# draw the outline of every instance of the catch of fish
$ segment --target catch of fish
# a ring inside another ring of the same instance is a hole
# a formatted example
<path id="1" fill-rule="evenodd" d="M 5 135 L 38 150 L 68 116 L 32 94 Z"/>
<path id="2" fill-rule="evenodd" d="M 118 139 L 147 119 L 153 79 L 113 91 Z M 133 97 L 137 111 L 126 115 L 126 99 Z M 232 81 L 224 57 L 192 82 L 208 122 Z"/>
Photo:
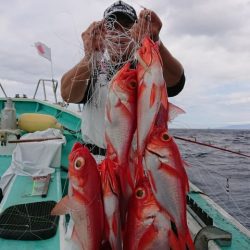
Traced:
<path id="1" fill-rule="evenodd" d="M 69 193 L 52 210 L 52 215 L 70 214 L 74 222 L 74 227 L 72 238 L 79 245 L 80 249 L 88 250 L 109 249 L 118 250 L 122 249 L 129 250 L 168 250 L 193 250 L 194 246 L 187 224 L 186 207 L 186 195 L 189 190 L 188 177 L 177 145 L 168 130 L 168 122 L 182 110 L 168 102 L 167 90 L 163 75 L 162 64 L 158 45 L 146 36 L 136 54 L 138 63 L 136 69 L 132 69 L 129 63 L 125 64 L 116 74 L 110 82 L 105 112 L 105 136 L 107 149 L 105 158 L 98 166 L 88 149 L 80 143 L 75 144 L 69 156 L 69 180 L 70 186 Z"/>

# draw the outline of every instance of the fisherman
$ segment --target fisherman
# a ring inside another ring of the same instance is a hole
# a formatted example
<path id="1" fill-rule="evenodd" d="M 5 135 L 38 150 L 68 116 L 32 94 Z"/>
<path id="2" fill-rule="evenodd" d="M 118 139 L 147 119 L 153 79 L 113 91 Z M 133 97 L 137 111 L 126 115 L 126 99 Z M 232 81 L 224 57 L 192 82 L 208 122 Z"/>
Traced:
<path id="1" fill-rule="evenodd" d="M 151 39 L 155 42 L 159 44 L 159 49 L 163 63 L 163 73 L 166 83 L 169 97 L 176 96 L 183 89 L 185 82 L 184 70 L 180 62 L 175 58 L 171 54 L 160 39 L 159 34 L 162 27 L 162 22 L 155 12 L 144 8 L 140 13 L 138 18 L 134 8 L 123 1 L 117 1 L 105 10 L 103 21 L 94 22 L 82 33 L 82 37 L 85 53 L 84 57 L 80 62 L 67 72 L 63 76 L 61 80 L 61 93 L 63 100 L 69 103 L 87 103 L 91 97 L 91 82 L 102 82 L 94 87 L 101 86 L 102 91 L 107 88 L 107 84 L 114 74 L 128 61 L 134 60 L 133 54 L 136 48 L 136 44 L 139 44 L 146 35 L 150 35 Z M 103 134 L 101 127 L 104 127 L 102 122 L 96 122 L 92 123 L 98 115 L 104 116 L 104 111 L 105 102 L 98 103 L 100 112 L 93 112 L 93 109 L 87 108 L 87 113 L 85 112 L 84 132 L 86 141 L 98 146 L 95 151 L 100 152 L 99 148 L 105 148 L 104 140 L 100 139 L 99 134 Z M 107 54 L 106 60 L 99 60 L 99 64 L 93 63 L 98 56 Z M 100 127 L 97 131 L 93 132 L 94 125 Z"/>

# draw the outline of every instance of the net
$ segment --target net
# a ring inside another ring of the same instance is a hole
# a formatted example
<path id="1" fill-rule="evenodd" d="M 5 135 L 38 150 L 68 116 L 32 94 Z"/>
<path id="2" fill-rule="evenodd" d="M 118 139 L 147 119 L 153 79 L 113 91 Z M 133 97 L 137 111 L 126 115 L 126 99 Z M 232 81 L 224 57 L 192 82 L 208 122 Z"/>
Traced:
<path id="1" fill-rule="evenodd" d="M 8 208 L 0 215 L 0 237 L 5 239 L 26 240 L 42 240 L 47 239 L 53 237 L 56 233 L 57 228 L 59 219 L 59 216 L 54 216 L 50 215 L 51 211 L 57 202 L 53 201 L 46 201 L 44 202 L 38 202 L 25 204 L 15 205 Z"/>
<path id="2" fill-rule="evenodd" d="M 82 110 L 84 121 L 82 127 L 83 140 L 87 143 L 92 143 L 102 148 L 106 148 L 104 137 L 104 117 L 106 100 L 108 89 L 108 84 L 112 78 L 121 67 L 128 62 L 136 62 L 136 52 L 140 45 L 142 38 L 146 35 L 151 35 L 151 15 L 146 13 L 144 22 L 139 22 L 135 24 L 137 33 L 136 40 L 133 38 L 134 26 L 123 23 L 114 16 L 110 16 L 107 20 L 101 22 L 97 22 L 89 35 L 89 39 L 92 44 L 85 45 L 85 50 L 91 46 L 92 50 L 91 54 L 85 51 L 85 58 L 89 58 L 87 64 L 90 66 L 83 73 L 83 65 L 79 64 L 72 82 L 68 100 L 70 100 L 70 98 L 74 84 L 78 84 L 78 81 L 88 81 L 88 87 L 84 97 L 85 102 Z M 83 74 L 90 75 L 88 79 L 83 79 L 77 75 L 81 72 Z M 88 74 L 87 70 L 91 70 Z"/>

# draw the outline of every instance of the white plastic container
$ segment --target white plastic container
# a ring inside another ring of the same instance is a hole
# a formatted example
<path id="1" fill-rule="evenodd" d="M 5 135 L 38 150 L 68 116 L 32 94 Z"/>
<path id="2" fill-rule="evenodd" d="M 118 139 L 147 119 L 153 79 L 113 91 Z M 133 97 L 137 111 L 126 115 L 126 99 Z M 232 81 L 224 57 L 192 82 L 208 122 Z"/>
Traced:
<path id="1" fill-rule="evenodd" d="M 1 129 L 6 129 L 8 130 L 13 129 L 17 129 L 16 115 L 16 111 L 14 105 L 14 104 L 10 98 L 9 97 L 5 103 L 5 106 L 1 113 Z"/>

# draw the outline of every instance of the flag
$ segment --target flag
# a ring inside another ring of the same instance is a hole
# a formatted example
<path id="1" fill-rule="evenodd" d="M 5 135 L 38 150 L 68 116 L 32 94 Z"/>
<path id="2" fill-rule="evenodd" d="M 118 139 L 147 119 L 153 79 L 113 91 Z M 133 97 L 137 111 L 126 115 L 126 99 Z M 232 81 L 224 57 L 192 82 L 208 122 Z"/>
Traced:
<path id="1" fill-rule="evenodd" d="M 36 42 L 35 45 L 35 46 L 37 49 L 38 54 L 47 59 L 50 61 L 51 61 L 51 49 L 47 46 L 44 44 L 40 42 Z"/>

